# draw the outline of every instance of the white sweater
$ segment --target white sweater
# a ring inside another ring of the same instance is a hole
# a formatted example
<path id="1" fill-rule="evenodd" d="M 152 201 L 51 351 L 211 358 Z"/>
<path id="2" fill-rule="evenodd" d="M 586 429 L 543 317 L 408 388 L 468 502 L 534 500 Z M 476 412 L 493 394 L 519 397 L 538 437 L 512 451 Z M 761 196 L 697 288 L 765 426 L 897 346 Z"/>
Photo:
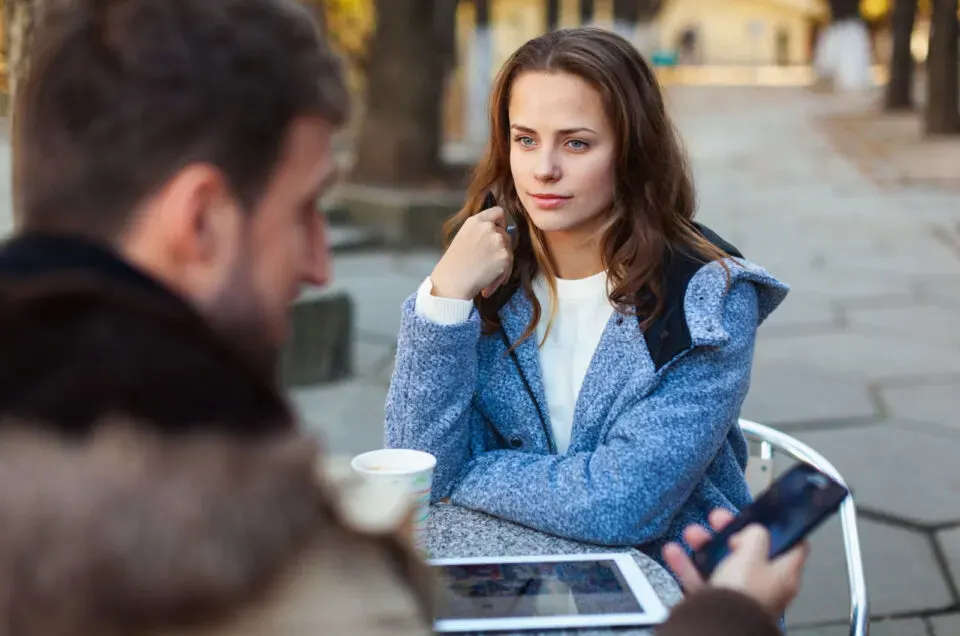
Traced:
<path id="1" fill-rule="evenodd" d="M 557 279 L 557 308 L 546 340 L 539 349 L 539 358 L 547 402 L 549 418 L 558 453 L 565 454 L 569 448 L 577 400 L 585 376 L 602 334 L 614 310 L 607 296 L 607 276 L 605 271 L 587 278 L 575 280 Z M 467 320 L 473 305 L 472 301 L 431 296 L 432 282 L 428 276 L 419 288 L 416 299 L 416 314 L 439 324 L 457 324 Z M 534 281 L 534 292 L 542 308 L 542 317 L 536 328 L 535 336 L 538 343 L 542 342 L 550 318 L 551 302 L 547 283 L 542 277 Z"/>

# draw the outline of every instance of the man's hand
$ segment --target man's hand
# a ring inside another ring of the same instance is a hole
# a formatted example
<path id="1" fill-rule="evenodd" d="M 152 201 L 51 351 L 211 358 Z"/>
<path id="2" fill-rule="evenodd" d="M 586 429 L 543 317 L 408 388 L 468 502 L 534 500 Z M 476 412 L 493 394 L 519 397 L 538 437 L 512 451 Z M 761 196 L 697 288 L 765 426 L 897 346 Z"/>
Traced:
<path id="1" fill-rule="evenodd" d="M 704 582 L 694 564 L 680 545 L 672 543 L 665 546 L 663 552 L 665 561 L 678 578 L 686 591 L 691 593 L 708 586 L 736 590 L 755 599 L 776 617 L 780 617 L 799 592 L 803 569 L 810 549 L 806 543 L 802 543 L 774 560 L 769 560 L 769 534 L 763 527 L 753 524 L 731 538 L 731 554 L 723 560 L 714 572 L 709 582 Z M 713 533 L 701 526 L 693 525 L 684 530 L 684 540 L 694 551 L 705 545 Z M 723 530 L 735 517 L 730 511 L 717 509 L 711 513 L 709 520 L 715 531 Z"/>

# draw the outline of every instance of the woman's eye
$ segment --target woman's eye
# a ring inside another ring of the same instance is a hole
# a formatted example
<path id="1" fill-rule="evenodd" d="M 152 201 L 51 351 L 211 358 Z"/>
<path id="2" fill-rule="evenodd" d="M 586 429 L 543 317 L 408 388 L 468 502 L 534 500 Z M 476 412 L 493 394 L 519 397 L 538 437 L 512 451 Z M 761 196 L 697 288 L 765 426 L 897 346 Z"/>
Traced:
<path id="1" fill-rule="evenodd" d="M 572 150 L 584 150 L 589 147 L 587 143 L 581 140 L 569 140 L 568 145 Z"/>
<path id="2" fill-rule="evenodd" d="M 519 143 L 522 146 L 530 147 L 534 144 L 534 140 L 530 137 L 521 135 L 515 137 L 515 141 Z"/>

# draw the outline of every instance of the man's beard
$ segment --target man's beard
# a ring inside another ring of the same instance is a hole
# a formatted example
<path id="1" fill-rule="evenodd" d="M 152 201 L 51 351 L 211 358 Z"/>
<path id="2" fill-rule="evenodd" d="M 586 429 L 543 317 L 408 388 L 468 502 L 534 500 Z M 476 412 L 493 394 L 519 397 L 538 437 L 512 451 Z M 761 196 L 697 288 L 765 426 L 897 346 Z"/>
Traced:
<path id="1" fill-rule="evenodd" d="M 239 354 L 255 371 L 271 379 L 276 378 L 279 350 L 269 337 L 270 331 L 266 313 L 258 299 L 248 267 L 241 261 L 232 270 L 226 283 L 208 308 L 207 315 L 213 328 L 233 350 Z"/>

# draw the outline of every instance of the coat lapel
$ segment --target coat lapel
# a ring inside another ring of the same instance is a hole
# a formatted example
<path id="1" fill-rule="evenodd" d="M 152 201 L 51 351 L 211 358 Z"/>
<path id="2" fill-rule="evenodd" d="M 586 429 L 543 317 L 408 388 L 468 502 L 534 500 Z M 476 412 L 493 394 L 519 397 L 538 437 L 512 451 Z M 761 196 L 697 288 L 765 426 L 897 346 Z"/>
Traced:
<path id="1" fill-rule="evenodd" d="M 479 401 L 485 416 L 496 428 L 510 448 L 531 452 L 547 452 L 552 443 L 549 416 L 539 358 L 539 348 L 534 334 L 515 347 L 516 365 L 507 350 L 508 346 L 498 334 L 490 337 L 495 343 L 488 351 L 488 375 L 484 379 Z M 522 290 L 518 290 L 500 311 L 503 330 L 511 346 L 517 343 L 525 331 L 533 313 L 532 304 Z M 537 402 L 532 401 L 524 387 L 520 370 Z M 540 413 L 544 421 L 541 425 Z"/>
<path id="2" fill-rule="evenodd" d="M 576 404 L 569 453 L 596 447 L 605 431 L 604 424 L 610 421 L 608 415 L 611 409 L 618 408 L 624 395 L 637 396 L 637 389 L 628 386 L 638 378 L 653 378 L 653 369 L 643 336 L 636 317 L 614 312 L 607 324 L 588 367 Z M 647 367 L 640 372 L 638 367 Z"/>
<path id="3" fill-rule="evenodd" d="M 539 343 L 534 333 L 515 348 L 516 357 L 521 369 L 529 384 L 548 426 L 549 426 L 549 417 L 539 357 Z M 518 290 L 509 303 L 506 311 L 501 310 L 500 314 L 503 327 L 512 345 L 519 341 L 526 329 L 533 315 L 533 305 L 522 290 Z M 536 417 L 536 412 L 532 404 L 530 406 Z"/>

